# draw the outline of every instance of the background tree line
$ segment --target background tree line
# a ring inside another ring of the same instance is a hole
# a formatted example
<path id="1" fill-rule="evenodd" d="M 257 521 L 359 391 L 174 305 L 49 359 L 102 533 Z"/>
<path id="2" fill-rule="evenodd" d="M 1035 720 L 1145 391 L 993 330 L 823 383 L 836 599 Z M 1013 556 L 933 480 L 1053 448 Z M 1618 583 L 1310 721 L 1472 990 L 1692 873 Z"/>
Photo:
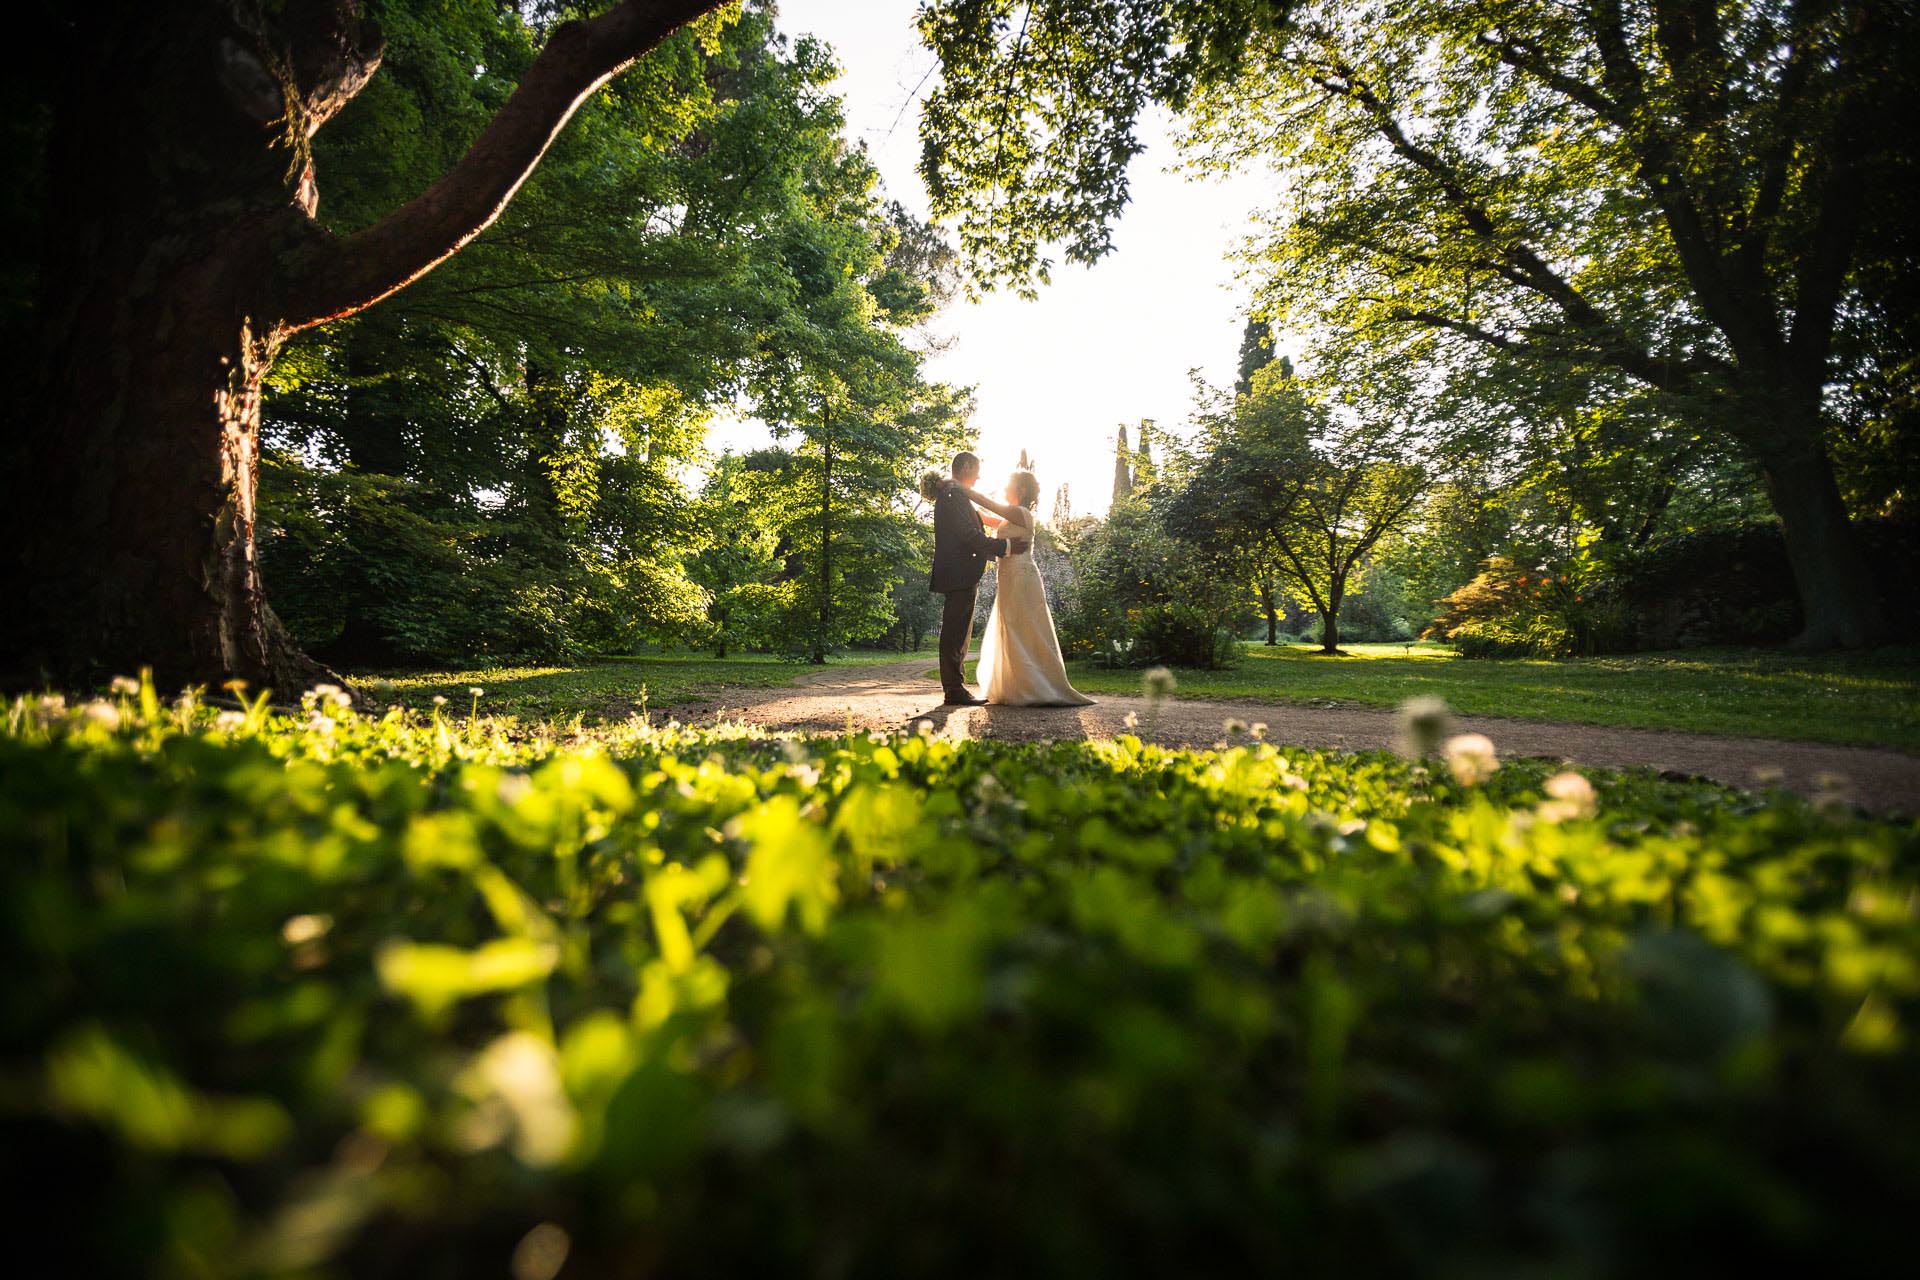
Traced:
<path id="1" fill-rule="evenodd" d="M 1308 338 L 1301 355 L 1332 402 L 1361 396 L 1428 445 L 1436 495 L 1414 528 L 1425 592 L 1488 572 L 1536 583 L 1543 564 L 1570 596 L 1675 538 L 1765 522 L 1767 533 L 1704 544 L 1672 565 L 1790 580 L 1786 609 L 1762 609 L 1743 638 L 1778 638 L 1782 621 L 1808 646 L 1878 644 L 1911 620 L 1900 559 L 1914 503 L 1915 314 L 1914 154 L 1906 138 L 1875 123 L 1910 115 L 1920 89 L 1920 34 L 1912 5 L 1860 2 L 1542 3 L 1538 0 L 1317 4 L 947 0 L 924 11 L 921 28 L 947 70 L 922 125 L 935 212 L 959 219 L 961 244 L 985 280 L 1025 288 L 1045 279 L 1056 257 L 1090 263 L 1108 252 L 1143 109 L 1158 102 L 1184 122 L 1186 156 L 1200 168 L 1270 167 L 1287 194 L 1248 238 L 1260 318 Z M 1650 638 L 1642 618 L 1578 621 L 1583 644 L 1613 625 L 1627 644 Z M 1007 113 L 1007 101 L 1045 103 L 1045 110 Z M 1698 638 L 1671 619 L 1651 631 Z"/>

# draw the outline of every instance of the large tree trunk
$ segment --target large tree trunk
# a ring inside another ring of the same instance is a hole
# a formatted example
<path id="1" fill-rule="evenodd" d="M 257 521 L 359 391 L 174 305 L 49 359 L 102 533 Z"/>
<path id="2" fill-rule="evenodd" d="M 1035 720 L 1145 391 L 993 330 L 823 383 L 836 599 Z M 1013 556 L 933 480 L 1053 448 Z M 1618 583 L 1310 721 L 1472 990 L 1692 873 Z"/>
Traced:
<path id="1" fill-rule="evenodd" d="M 1261 582 L 1259 593 L 1264 612 L 1266 624 L 1266 646 L 1277 646 L 1278 617 L 1275 599 L 1276 592 L 1272 580 Z"/>
<path id="2" fill-rule="evenodd" d="M 194 247 L 144 280 L 107 267 L 75 282 L 82 301 L 45 330 L 44 364 L 51 385 L 42 411 L 26 423 L 30 462 L 16 509 L 30 516 L 24 614 L 38 640 L 34 657 L 50 676 L 69 679 L 130 672 L 149 664 L 164 685 L 241 679 L 291 694 L 329 676 L 325 669 L 303 657 L 267 607 L 254 555 L 261 383 L 273 346 L 249 322 L 260 311 L 245 286 L 255 246 L 232 245 L 193 261 Z"/>
<path id="3" fill-rule="evenodd" d="M 493 222 L 583 98 L 715 0 L 630 0 L 595 18 L 558 27 L 516 91 L 456 166 L 429 190 L 373 227 L 339 240 L 313 221 L 317 197 L 308 149 L 313 134 L 361 89 L 380 63 L 381 41 L 352 0 L 201 0 L 163 5 L 104 0 L 76 11 L 67 88 L 57 109 L 40 303 L 41 377 L 4 478 L 9 621 L 0 634 L 0 681 L 77 681 L 151 665 L 163 685 L 244 679 L 288 695 L 327 673 L 300 653 L 267 607 L 253 552 L 262 379 L 283 340 L 302 329 L 359 311 L 424 274 Z"/>
<path id="4" fill-rule="evenodd" d="M 1837 487 L 1831 463 L 1813 425 L 1795 433 L 1800 442 L 1761 453 L 1761 465 L 1770 500 L 1781 522 L 1783 538 L 1804 614 L 1804 627 L 1795 645 L 1808 648 L 1865 647 L 1885 642 L 1888 629 L 1874 577 L 1857 539 Z"/>
<path id="5" fill-rule="evenodd" d="M 98 30 L 60 105 L 50 164 L 50 212 L 40 308 L 40 386 L 23 426 L 22 467 L 8 509 L 22 523 L 8 547 L 19 552 L 23 624 L 11 674 L 73 681 L 152 666 L 163 685 L 239 679 L 293 693 L 327 674 L 302 656 L 267 608 L 253 554 L 262 378 L 278 347 L 270 278 L 279 240 L 303 212 L 297 158 L 285 129 L 263 120 L 281 89 L 256 59 L 219 53 L 244 33 L 214 8 L 184 17 L 170 6 L 162 22 L 125 20 Z"/>

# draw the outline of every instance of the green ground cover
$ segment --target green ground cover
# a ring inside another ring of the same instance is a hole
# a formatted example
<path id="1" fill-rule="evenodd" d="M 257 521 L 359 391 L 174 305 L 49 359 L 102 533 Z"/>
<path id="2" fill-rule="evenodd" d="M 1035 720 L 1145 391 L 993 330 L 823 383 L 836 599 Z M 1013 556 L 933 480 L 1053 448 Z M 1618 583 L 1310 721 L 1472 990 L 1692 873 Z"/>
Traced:
<path id="1" fill-rule="evenodd" d="M 1253 747 L 1189 753 L 1117 741 L 1039 746 L 907 736 L 794 739 L 613 724 L 591 739 L 455 715 L 362 717 L 319 701 L 310 719 L 165 706 L 148 691 L 82 707 L 15 702 L 0 743 L 0 1151 L 34 1189 L 36 1231 L 63 1250 L 63 1274 L 378 1276 L 578 1275 L 1387 1273 L 1634 1275 L 1792 1269 L 1854 1274 L 1904 1250 L 1919 1189 L 1920 829 L 1801 802 L 1605 773 L 1550 782 L 1541 764 L 1511 763 L 1477 786 L 1392 757 Z"/>
<path id="2" fill-rule="evenodd" d="M 568 665 L 487 667 L 461 671 L 401 671 L 358 673 L 352 678 L 383 703 L 396 703 L 425 711 L 437 695 L 456 711 L 470 708 L 472 687 L 484 689 L 483 709 L 491 714 L 516 716 L 525 721 L 582 716 L 591 721 L 620 720 L 638 713 L 644 705 L 652 710 L 705 695 L 723 687 L 769 688 L 789 685 L 812 672 L 901 661 L 902 655 L 886 651 L 850 651 L 832 656 L 824 668 L 799 660 L 759 654 L 738 654 L 724 659 L 693 653 L 598 658 Z"/>
<path id="3" fill-rule="evenodd" d="M 1777 651 L 1694 651 L 1555 661 L 1460 659 L 1444 645 L 1349 644 L 1347 657 L 1322 657 L 1311 646 L 1267 646 L 1247 645 L 1240 663 L 1221 671 L 1179 670 L 1177 694 L 1182 697 L 1395 707 L 1416 695 L 1440 696 L 1459 712 L 1615 726 L 1884 746 L 1920 752 L 1920 649 L 1904 647 L 1854 654 L 1799 655 Z M 1074 664 L 1070 674 L 1078 688 L 1091 693 L 1137 693 L 1140 673 Z"/>

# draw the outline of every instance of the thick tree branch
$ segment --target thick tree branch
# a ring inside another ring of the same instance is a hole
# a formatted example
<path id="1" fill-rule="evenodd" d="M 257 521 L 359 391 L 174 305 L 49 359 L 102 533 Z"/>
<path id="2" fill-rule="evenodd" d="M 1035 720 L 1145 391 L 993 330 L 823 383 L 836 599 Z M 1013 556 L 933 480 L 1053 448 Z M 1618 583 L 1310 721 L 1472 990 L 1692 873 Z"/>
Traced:
<path id="1" fill-rule="evenodd" d="M 1796 30 L 1775 98 L 1761 159 L 1760 177 L 1752 201 L 1737 218 L 1731 251 L 1741 272 L 1754 275 L 1763 270 L 1766 253 L 1787 189 L 1798 142 L 1803 100 L 1819 58 L 1819 44 L 1806 30 Z"/>
<path id="2" fill-rule="evenodd" d="M 1635 343 L 1536 250 L 1521 240 L 1504 237 L 1494 215 L 1469 192 L 1467 180 L 1454 165 L 1430 148 L 1415 142 L 1395 117 L 1386 101 L 1360 81 L 1347 66 L 1335 63 L 1328 74 L 1309 73 L 1309 78 L 1325 91 L 1357 102 L 1368 114 L 1377 133 L 1405 160 L 1429 176 L 1469 231 L 1489 247 L 1503 263 L 1495 269 L 1507 280 L 1542 296 L 1555 305 L 1575 329 L 1587 335 L 1601 353 L 1632 375 L 1648 380 L 1670 376 L 1671 362 L 1660 360 Z"/>
<path id="3" fill-rule="evenodd" d="M 584 99 L 692 19 L 720 6 L 721 0 L 627 0 L 600 16 L 558 26 L 520 84 L 463 157 L 430 189 L 375 225 L 342 240 L 321 234 L 296 248 L 284 268 L 282 334 L 289 334 L 360 310 L 405 287 L 462 248 L 498 217 Z"/>
<path id="4" fill-rule="evenodd" d="M 1764 363 L 1777 358 L 1781 348 L 1777 311 L 1763 275 L 1757 271 L 1734 273 L 1716 234 L 1716 226 L 1735 222 L 1732 215 L 1718 217 L 1704 207 L 1677 144 L 1660 122 L 1658 106 L 1649 100 L 1645 79 L 1635 56 L 1620 0 L 1594 0 L 1586 13 L 1600 58 L 1603 84 L 1628 121 L 1623 132 L 1639 166 L 1642 182 L 1663 216 L 1677 254 L 1707 316 L 1726 337 L 1743 363 Z M 1691 56 L 1684 41 L 1665 50 L 1669 58 Z M 1685 67 L 1675 69 L 1676 78 L 1692 73 Z"/>
<path id="5" fill-rule="evenodd" d="M 1868 187 L 1867 162 L 1876 145 L 1871 141 L 1886 95 L 1883 83 L 1851 74 L 1868 60 L 1875 43 L 1885 38 L 1872 6 L 1861 6 L 1841 51 L 1840 98 L 1819 152 L 1823 163 L 1804 180 L 1818 202 L 1810 246 L 1800 265 L 1794 297 L 1793 321 L 1787 344 L 1789 373 L 1796 381 L 1813 388 L 1823 385 L 1842 293 L 1853 264 Z"/>

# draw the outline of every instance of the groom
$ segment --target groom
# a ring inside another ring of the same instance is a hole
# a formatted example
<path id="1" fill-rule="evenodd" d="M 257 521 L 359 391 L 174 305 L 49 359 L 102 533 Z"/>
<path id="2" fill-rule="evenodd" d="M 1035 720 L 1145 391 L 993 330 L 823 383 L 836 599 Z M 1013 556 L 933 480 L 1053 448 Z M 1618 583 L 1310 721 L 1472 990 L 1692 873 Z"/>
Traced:
<path id="1" fill-rule="evenodd" d="M 951 480 L 941 488 L 934 504 L 934 555 L 929 590 L 945 595 L 939 643 L 939 667 L 946 705 L 983 705 L 964 685 L 964 668 L 979 583 L 988 558 L 1027 551 L 1028 539 L 987 538 L 981 517 L 965 493 L 979 477 L 979 459 L 970 452 L 961 452 L 952 460 Z"/>

